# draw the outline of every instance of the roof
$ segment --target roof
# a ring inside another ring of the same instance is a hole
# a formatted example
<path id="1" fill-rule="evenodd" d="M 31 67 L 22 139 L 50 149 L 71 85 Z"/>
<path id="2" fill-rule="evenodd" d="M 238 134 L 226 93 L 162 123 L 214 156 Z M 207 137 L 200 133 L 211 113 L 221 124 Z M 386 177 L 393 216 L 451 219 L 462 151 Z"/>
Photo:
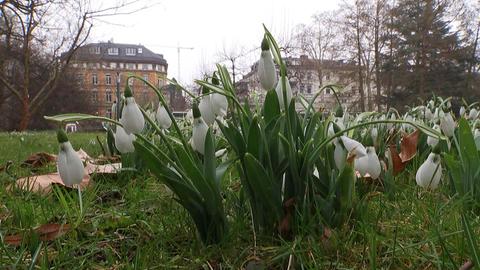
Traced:
<path id="1" fill-rule="evenodd" d="M 103 42 L 93 43 L 87 44 L 81 47 L 77 50 L 73 59 L 83 61 L 90 60 L 99 61 L 103 61 L 139 63 L 147 63 L 158 64 L 168 66 L 167 61 L 164 59 L 162 54 L 157 54 L 142 45 L 126 44 L 121 43 Z M 108 53 L 108 48 L 118 48 L 118 55 L 113 55 Z M 126 52 L 129 48 L 134 49 L 135 55 L 127 55 Z M 99 48 L 99 52 L 95 48 Z"/>

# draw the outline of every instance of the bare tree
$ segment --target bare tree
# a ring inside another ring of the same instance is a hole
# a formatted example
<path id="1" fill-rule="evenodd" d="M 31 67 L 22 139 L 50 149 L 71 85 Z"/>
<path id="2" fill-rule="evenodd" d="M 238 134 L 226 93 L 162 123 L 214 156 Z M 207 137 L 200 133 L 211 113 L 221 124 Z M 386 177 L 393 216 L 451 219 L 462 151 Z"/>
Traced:
<path id="1" fill-rule="evenodd" d="M 136 10 L 127 11 L 123 9 L 132 7 L 135 1 L 123 2 L 111 7 L 94 9 L 90 0 L 59 1 L 51 0 L 30 0 L 26 1 L 13 0 L 0 2 L 0 10 L 3 19 L 2 46 L 5 54 L 18 56 L 16 58 L 4 59 L 2 72 L 0 72 L 0 83 L 8 94 L 1 97 L 10 95 L 21 104 L 19 111 L 21 116 L 17 129 L 24 130 L 28 128 L 32 115 L 38 112 L 55 90 L 60 78 L 65 72 L 75 51 L 86 42 L 95 20 L 102 17 L 133 12 Z M 35 58 L 38 53 L 45 57 L 49 57 L 50 61 L 43 71 L 49 78 L 34 90 L 33 81 L 42 74 L 33 73 L 32 65 Z M 15 70 L 16 74 L 11 73 Z"/>

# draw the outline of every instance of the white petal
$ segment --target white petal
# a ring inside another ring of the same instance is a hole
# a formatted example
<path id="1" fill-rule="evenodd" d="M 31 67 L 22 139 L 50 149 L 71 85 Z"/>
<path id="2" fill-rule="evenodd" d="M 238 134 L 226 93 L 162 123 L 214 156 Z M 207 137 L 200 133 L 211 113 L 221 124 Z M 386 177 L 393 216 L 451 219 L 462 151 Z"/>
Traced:
<path id="1" fill-rule="evenodd" d="M 156 119 L 162 129 L 167 129 L 171 126 L 172 122 L 165 108 L 165 107 L 160 104 L 159 105 L 159 106 L 156 113 Z"/>
<path id="2" fill-rule="evenodd" d="M 140 133 L 143 129 L 145 124 L 145 120 L 133 97 L 127 97 L 125 103 L 126 104 L 123 108 L 122 113 L 122 123 L 126 133 L 128 134 L 133 133 Z"/>
<path id="3" fill-rule="evenodd" d="M 211 99 L 211 95 L 203 96 L 198 106 L 202 117 L 207 125 L 210 125 L 214 123 L 215 121 L 215 115 L 212 106 Z"/>
<path id="4" fill-rule="evenodd" d="M 436 189 L 440 181 L 442 173 L 442 168 L 440 162 L 440 157 L 432 152 L 427 159 L 419 168 L 416 174 L 416 181 L 419 186 L 426 188 Z"/>
<path id="5" fill-rule="evenodd" d="M 227 98 L 223 95 L 218 93 L 215 93 L 211 95 L 211 101 L 215 115 L 218 116 L 222 117 L 226 116 L 228 107 L 228 102 Z"/>
<path id="6" fill-rule="evenodd" d="M 201 117 L 200 118 L 194 119 L 194 121 L 192 133 L 192 145 L 193 149 L 197 151 L 203 155 L 204 154 L 205 146 L 205 141 L 206 135 L 208 131 L 208 127 Z"/>
<path id="7" fill-rule="evenodd" d="M 333 142 L 335 143 L 334 158 L 335 164 L 337 168 L 337 169 L 341 171 L 345 165 L 346 160 L 347 156 L 347 151 L 337 142 Z"/>
<path id="8" fill-rule="evenodd" d="M 79 184 L 82 180 L 85 173 L 82 161 L 69 142 L 68 141 L 60 144 L 60 150 L 57 159 L 57 169 L 62 180 L 66 186 L 71 186 L 74 184 Z"/>
<path id="9" fill-rule="evenodd" d="M 357 141 L 352 139 L 345 136 L 341 136 L 341 139 L 346 149 L 349 153 L 352 152 L 354 152 L 357 158 L 367 155 L 365 147 L 360 143 Z"/>
<path id="10" fill-rule="evenodd" d="M 277 81 L 276 69 L 270 51 L 263 51 L 262 50 L 260 59 L 258 63 L 258 75 L 260 83 L 263 89 L 268 91 L 269 90 L 273 89 Z"/>
<path id="11" fill-rule="evenodd" d="M 134 147 L 133 142 L 135 138 L 136 137 L 132 134 L 127 134 L 123 128 L 119 126 L 118 125 L 116 130 L 115 137 L 115 145 L 116 147 L 122 154 L 134 152 Z"/>

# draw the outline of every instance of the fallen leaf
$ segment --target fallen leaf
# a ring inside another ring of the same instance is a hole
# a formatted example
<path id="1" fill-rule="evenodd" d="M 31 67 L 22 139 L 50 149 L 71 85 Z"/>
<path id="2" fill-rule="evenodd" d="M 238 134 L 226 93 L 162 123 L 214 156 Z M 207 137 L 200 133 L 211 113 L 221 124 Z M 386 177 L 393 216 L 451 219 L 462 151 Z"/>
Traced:
<path id="1" fill-rule="evenodd" d="M 79 156 L 82 161 L 87 162 L 93 160 L 81 147 L 78 151 L 75 152 L 79 155 Z"/>
<path id="2" fill-rule="evenodd" d="M 395 145 L 391 144 L 390 146 L 389 144 L 389 148 L 392 160 L 393 168 L 393 174 L 396 175 L 403 171 L 405 169 L 406 163 L 402 162 L 402 161 L 398 153 Z"/>
<path id="3" fill-rule="evenodd" d="M 39 152 L 31 155 L 23 162 L 21 166 L 24 167 L 30 167 L 35 168 L 42 167 L 52 162 L 56 161 L 56 156 L 45 152 Z"/>
<path id="4" fill-rule="evenodd" d="M 52 174 L 39 175 L 31 176 L 18 179 L 15 183 L 17 187 L 27 191 L 43 193 L 49 193 L 52 188 L 52 184 L 64 185 L 63 181 L 58 173 L 50 173 Z M 83 190 L 88 186 L 90 182 L 90 178 L 89 174 L 85 174 L 79 187 Z"/>
<path id="5" fill-rule="evenodd" d="M 97 174 L 114 174 L 121 170 L 122 166 L 121 167 L 121 163 L 116 163 L 100 165 L 93 164 L 88 162 L 85 168 L 87 173 L 90 174 L 96 173 Z"/>
<path id="6" fill-rule="evenodd" d="M 404 163 L 410 160 L 416 155 L 417 149 L 418 139 L 419 141 L 420 130 L 417 129 L 417 130 L 412 133 L 407 135 L 402 138 L 400 147 L 401 151 L 400 150 L 399 156 L 402 162 Z"/>
<path id="7" fill-rule="evenodd" d="M 62 236 L 72 229 L 69 224 L 45 224 L 33 229 L 33 233 L 38 234 L 40 241 L 50 241 L 58 238 Z M 4 242 L 10 245 L 17 246 L 21 244 L 24 237 L 31 237 L 32 233 L 27 231 L 23 234 L 9 235 L 4 238 Z"/>

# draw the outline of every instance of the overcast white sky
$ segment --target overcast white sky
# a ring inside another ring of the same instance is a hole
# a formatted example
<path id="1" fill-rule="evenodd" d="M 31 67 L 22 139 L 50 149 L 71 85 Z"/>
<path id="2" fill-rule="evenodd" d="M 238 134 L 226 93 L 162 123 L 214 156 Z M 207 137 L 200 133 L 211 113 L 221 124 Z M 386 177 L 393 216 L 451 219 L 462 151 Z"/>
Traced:
<path id="1" fill-rule="evenodd" d="M 259 46 L 263 33 L 262 22 L 268 27 L 277 38 L 282 35 L 287 35 L 296 24 L 310 22 L 311 16 L 317 12 L 336 8 L 339 0 L 246 0 L 242 1 L 224 0 L 158 0 L 154 6 L 131 15 L 119 16 L 108 19 L 109 24 L 97 22 L 91 36 L 90 42 L 106 41 L 112 38 L 114 42 L 123 43 L 142 44 L 157 53 L 163 54 L 169 65 L 168 72 L 168 77 L 178 77 L 177 70 L 178 65 L 176 49 L 161 46 L 177 46 L 194 47 L 194 50 L 182 50 L 180 55 L 181 81 L 187 84 L 199 78 L 202 66 L 207 65 L 211 66 L 218 61 L 218 52 L 225 48 L 243 47 L 251 49 Z M 116 0 L 109 0 L 110 4 Z"/>

